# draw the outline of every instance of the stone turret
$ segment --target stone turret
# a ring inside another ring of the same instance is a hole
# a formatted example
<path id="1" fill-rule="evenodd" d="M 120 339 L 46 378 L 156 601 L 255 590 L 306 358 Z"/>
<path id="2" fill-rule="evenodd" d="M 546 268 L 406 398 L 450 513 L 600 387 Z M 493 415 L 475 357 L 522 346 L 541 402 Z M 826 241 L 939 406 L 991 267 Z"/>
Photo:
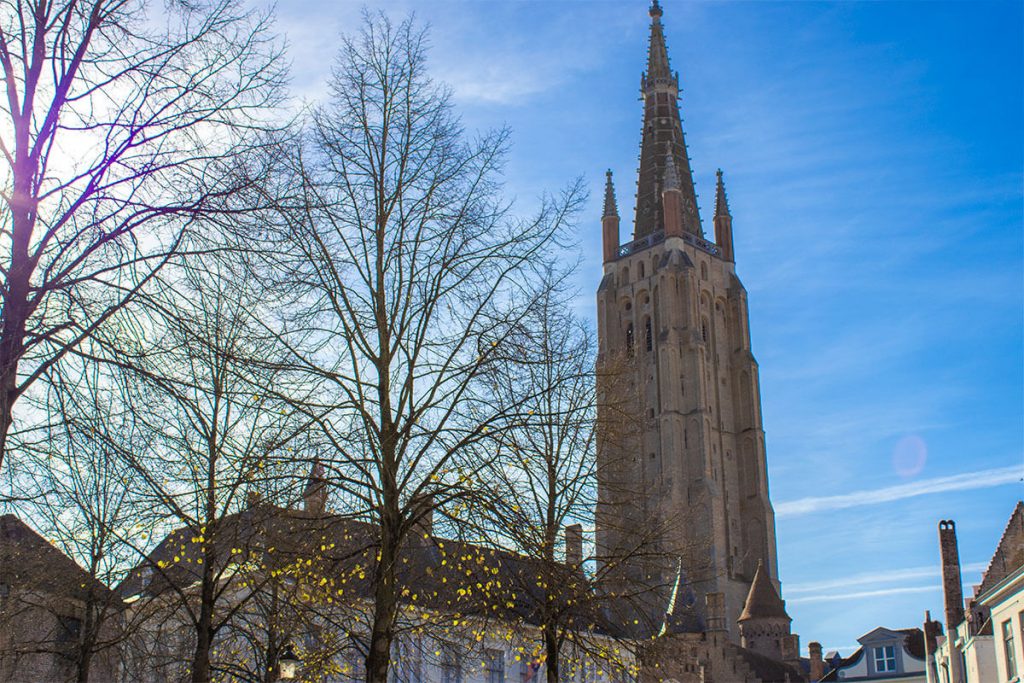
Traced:
<path id="1" fill-rule="evenodd" d="M 787 659 L 786 655 L 791 655 L 790 636 L 791 619 L 786 612 L 785 605 L 764 569 L 763 563 L 759 562 L 742 612 L 738 620 L 741 643 L 746 648 L 777 660 Z"/>

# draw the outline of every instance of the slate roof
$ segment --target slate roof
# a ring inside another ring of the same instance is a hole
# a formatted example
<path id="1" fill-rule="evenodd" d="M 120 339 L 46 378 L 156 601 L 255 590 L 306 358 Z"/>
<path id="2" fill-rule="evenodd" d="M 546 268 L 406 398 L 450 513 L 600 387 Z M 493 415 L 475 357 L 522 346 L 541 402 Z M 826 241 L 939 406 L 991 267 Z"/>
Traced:
<path id="1" fill-rule="evenodd" d="M 91 577 L 84 569 L 13 514 L 0 515 L 0 583 L 23 590 L 36 591 L 63 598 L 86 599 L 90 588 L 94 591 L 93 595 L 105 598 L 112 594 L 108 588 Z"/>
<path id="2" fill-rule="evenodd" d="M 511 552 L 433 536 L 411 538 L 400 552 L 399 589 L 405 603 L 413 602 L 420 607 L 469 615 L 475 614 L 539 624 L 544 584 L 560 586 L 559 597 L 562 603 L 553 606 L 566 614 L 566 622 L 582 629 L 610 632 L 611 628 L 588 597 L 590 588 L 582 573 L 565 565 L 550 566 Z M 347 599 L 371 598 L 377 551 L 377 526 L 331 514 L 315 515 L 302 511 L 262 504 L 224 518 L 214 541 L 220 572 L 236 558 L 251 557 L 266 573 L 289 565 L 301 558 L 314 560 L 318 572 L 328 578 L 344 578 L 344 594 Z M 202 566 L 196 562 L 202 551 L 202 530 L 182 528 L 169 534 L 117 589 L 124 596 L 140 594 L 154 596 L 170 589 L 181 589 L 200 581 Z"/>
<path id="3" fill-rule="evenodd" d="M 1018 501 L 1011 515 L 989 564 L 975 593 L 976 597 L 986 593 L 1015 571 L 1024 565 L 1024 502 Z"/>
<path id="4" fill-rule="evenodd" d="M 738 621 L 742 621 L 760 618 L 780 618 L 789 621 L 791 620 L 786 612 L 784 604 L 764 569 L 763 564 L 759 561 L 745 604 Z"/>

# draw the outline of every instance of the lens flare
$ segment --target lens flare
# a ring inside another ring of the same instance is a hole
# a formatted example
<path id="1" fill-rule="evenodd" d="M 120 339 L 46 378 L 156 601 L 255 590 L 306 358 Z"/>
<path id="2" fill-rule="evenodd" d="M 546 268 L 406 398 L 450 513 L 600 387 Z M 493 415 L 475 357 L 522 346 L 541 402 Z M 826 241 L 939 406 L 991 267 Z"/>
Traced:
<path id="1" fill-rule="evenodd" d="M 918 435 L 909 435 L 900 439 L 894 448 L 892 458 L 893 468 L 896 474 L 904 478 L 908 478 L 918 475 L 924 468 L 927 458 L 927 447 L 925 441 Z"/>

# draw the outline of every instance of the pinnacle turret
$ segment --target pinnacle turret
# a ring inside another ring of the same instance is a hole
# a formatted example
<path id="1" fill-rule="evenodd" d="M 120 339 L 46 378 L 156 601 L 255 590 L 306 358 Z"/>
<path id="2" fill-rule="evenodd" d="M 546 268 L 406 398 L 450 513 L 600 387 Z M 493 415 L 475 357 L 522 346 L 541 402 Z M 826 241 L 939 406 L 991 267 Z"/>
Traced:
<path id="1" fill-rule="evenodd" d="M 666 156 L 666 165 L 663 182 L 663 191 L 680 190 L 680 182 L 671 151 Z"/>
<path id="2" fill-rule="evenodd" d="M 603 216 L 605 217 L 612 216 L 619 216 L 618 211 L 613 182 L 613 175 L 611 170 L 606 171 L 606 181 Z"/>
<path id="3" fill-rule="evenodd" d="M 724 185 L 722 169 L 718 169 L 716 173 L 717 179 L 716 186 L 715 217 L 731 216 L 728 205 L 727 197 Z"/>

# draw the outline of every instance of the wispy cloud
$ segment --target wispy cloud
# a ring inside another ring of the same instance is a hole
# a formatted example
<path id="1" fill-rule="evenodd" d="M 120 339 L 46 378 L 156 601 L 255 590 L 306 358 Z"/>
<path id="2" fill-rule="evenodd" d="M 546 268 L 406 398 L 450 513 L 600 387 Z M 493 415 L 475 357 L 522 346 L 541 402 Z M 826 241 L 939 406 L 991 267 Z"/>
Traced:
<path id="1" fill-rule="evenodd" d="M 830 593 L 787 599 L 787 605 L 800 603 L 801 604 L 852 600 L 901 594 L 920 593 L 935 591 L 941 589 L 938 584 L 932 585 L 900 587 L 843 593 Z"/>
<path id="2" fill-rule="evenodd" d="M 933 565 L 865 573 L 819 581 L 789 584 L 785 586 L 785 592 L 787 596 L 805 593 L 820 593 L 864 585 L 875 585 L 922 579 L 937 578 L 941 575 L 941 568 L 937 565 Z M 984 571 L 988 565 L 983 562 L 964 564 L 961 569 L 963 574 Z M 804 598 L 797 597 L 793 600 L 799 600 Z"/>
<path id="3" fill-rule="evenodd" d="M 928 479 L 877 489 L 857 491 L 850 493 L 831 496 L 811 497 L 780 503 L 775 506 L 776 518 L 791 517 L 825 511 L 880 504 L 930 494 L 986 488 L 1020 481 L 1024 470 L 1019 464 L 1007 467 L 995 468 L 981 471 Z"/>

